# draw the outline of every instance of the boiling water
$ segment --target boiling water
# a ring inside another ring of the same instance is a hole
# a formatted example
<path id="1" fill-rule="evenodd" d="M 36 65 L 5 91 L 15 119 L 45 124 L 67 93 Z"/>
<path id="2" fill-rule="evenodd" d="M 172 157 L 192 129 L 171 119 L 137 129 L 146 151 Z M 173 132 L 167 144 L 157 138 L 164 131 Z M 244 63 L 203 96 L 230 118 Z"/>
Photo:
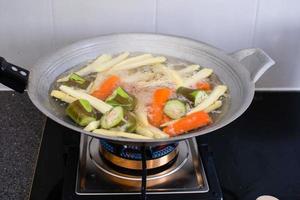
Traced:
<path id="1" fill-rule="evenodd" d="M 217 110 L 210 113 L 210 115 L 212 118 L 214 123 L 217 123 L 224 115 L 228 109 L 228 108 L 230 104 L 230 98 L 229 91 L 227 91 L 225 96 L 221 97 L 223 103 L 222 107 Z M 198 63 L 193 63 L 183 60 L 168 56 L 165 56 L 167 59 L 166 65 L 169 67 L 177 70 L 182 69 L 189 65 L 196 64 Z M 71 68 L 70 70 L 66 71 L 62 74 L 55 80 L 57 80 L 70 74 L 73 72 L 75 72 L 84 67 L 88 64 L 94 60 L 91 60 L 84 63 L 82 63 Z M 67 104 L 62 102 L 58 100 L 54 100 L 54 99 L 50 97 L 51 99 L 50 103 L 60 112 L 64 114 Z M 207 79 L 204 80 L 208 82 L 213 86 L 211 87 L 213 87 L 217 85 L 223 84 L 215 73 Z M 150 89 L 144 93 L 148 94 L 137 99 L 142 99 L 146 101 L 146 102 L 150 100 L 151 100 L 152 91 Z M 49 97 L 51 95 L 50 94 L 53 89 L 58 89 L 59 87 L 62 83 L 57 83 L 56 81 L 51 85 L 49 93 Z M 96 76 L 96 72 L 85 77 L 86 78 L 92 80 L 94 80 Z M 138 52 L 137 52 L 129 54 L 132 56 L 140 55 L 144 53 Z M 122 80 L 122 75 L 124 78 L 124 73 L 118 73 Z M 68 119 L 69 120 L 71 124 L 75 124 L 72 120 Z M 201 68 L 204 67 L 210 68 L 210 66 L 200 66 Z M 201 128 L 205 130 L 206 127 Z M 154 88 L 160 87 L 159 85 Z M 194 130 L 193 132 L 197 131 L 198 130 Z M 156 55 L 159 56 L 163 56 L 161 55 Z M 154 89 L 153 87 L 152 90 Z M 130 92 L 132 91 L 127 91 Z"/>

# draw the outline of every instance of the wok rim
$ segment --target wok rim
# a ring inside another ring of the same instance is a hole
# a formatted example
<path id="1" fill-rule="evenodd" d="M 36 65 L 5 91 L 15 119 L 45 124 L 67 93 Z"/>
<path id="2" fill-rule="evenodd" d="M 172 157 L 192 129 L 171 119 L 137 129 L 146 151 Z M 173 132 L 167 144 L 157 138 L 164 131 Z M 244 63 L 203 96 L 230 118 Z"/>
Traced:
<path id="1" fill-rule="evenodd" d="M 224 119 L 220 124 L 211 126 L 192 133 L 183 134 L 178 136 L 162 139 L 133 139 L 117 137 L 111 137 L 94 133 L 92 132 L 85 131 L 81 128 L 66 122 L 48 111 L 38 100 L 35 96 L 32 84 L 33 81 L 30 75 L 29 79 L 28 90 L 28 94 L 30 99 L 35 106 L 45 115 L 49 118 L 63 126 L 78 132 L 89 136 L 107 140 L 118 143 L 135 143 L 135 145 L 152 145 L 158 143 L 166 144 L 188 139 L 210 133 L 215 131 L 226 126 L 235 120 L 243 114 L 247 109 L 250 105 L 253 99 L 255 91 L 255 84 L 249 78 L 248 86 L 251 86 L 248 89 L 249 92 L 245 94 L 245 100 L 241 105 L 238 111 Z M 115 36 L 137 35 L 152 36 L 159 36 L 171 38 L 176 39 L 185 40 L 192 43 L 205 46 L 219 55 L 224 58 L 220 60 L 226 60 L 234 63 L 245 71 L 250 75 L 246 68 L 240 63 L 222 50 L 204 42 L 189 38 L 185 37 L 167 34 L 141 33 L 134 33 L 121 33 L 107 34 L 96 37 L 86 39 L 75 42 L 60 49 L 50 54 L 43 57 L 33 66 L 32 70 L 44 63 L 48 60 L 52 60 L 61 54 L 65 54 L 75 47 L 81 46 L 95 40 L 99 38 Z M 246 79 L 241 81 L 247 81 Z"/>

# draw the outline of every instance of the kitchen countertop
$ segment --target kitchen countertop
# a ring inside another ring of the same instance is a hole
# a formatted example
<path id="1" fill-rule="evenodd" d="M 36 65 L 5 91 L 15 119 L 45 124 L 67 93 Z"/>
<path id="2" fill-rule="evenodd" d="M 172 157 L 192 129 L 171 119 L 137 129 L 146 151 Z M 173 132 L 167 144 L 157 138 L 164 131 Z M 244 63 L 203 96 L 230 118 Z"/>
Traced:
<path id="1" fill-rule="evenodd" d="M 19 200 L 28 199 L 38 154 L 40 142 L 42 137 L 42 132 L 45 122 L 46 117 L 32 104 L 27 94 L 28 93 L 20 94 L 10 91 L 1 91 L 0 94 L 1 111 L 0 120 L 1 121 L 0 132 L 0 199 L 8 199 Z"/>

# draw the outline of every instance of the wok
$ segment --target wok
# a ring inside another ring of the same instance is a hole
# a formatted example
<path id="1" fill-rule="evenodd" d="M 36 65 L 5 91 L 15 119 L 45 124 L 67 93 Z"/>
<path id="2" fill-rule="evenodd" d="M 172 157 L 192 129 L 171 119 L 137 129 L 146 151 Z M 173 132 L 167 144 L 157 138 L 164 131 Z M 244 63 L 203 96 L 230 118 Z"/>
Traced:
<path id="1" fill-rule="evenodd" d="M 127 33 L 129 34 L 115 34 L 102 36 L 78 42 L 64 48 L 49 56 L 43 58 L 34 65 L 30 72 L 24 69 L 9 63 L 2 59 L 0 60 L 1 68 L 0 79 L 2 83 L 20 92 L 24 91 L 28 79 L 28 93 L 31 100 L 36 107 L 47 116 L 58 123 L 80 133 L 94 137 L 106 139 L 113 142 L 140 145 L 144 146 L 169 143 L 194 137 L 209 133 L 225 126 L 240 116 L 248 107 L 253 99 L 255 88 L 255 83 L 265 71 L 271 67 L 275 62 L 265 53 L 259 49 L 243 49 L 231 54 L 227 54 L 221 50 L 201 42 L 185 38 L 165 35 L 153 34 Z M 65 115 L 64 110 L 49 94 L 57 77 L 72 68 L 82 66 L 91 60 L 104 53 L 116 54 L 124 51 L 135 52 L 144 52 L 173 57 L 213 69 L 215 74 L 219 77 L 222 82 L 228 86 L 229 92 L 228 105 L 217 120 L 212 124 L 204 128 L 197 130 L 175 137 L 166 139 L 138 140 L 123 138 L 115 138 L 101 135 L 85 131 L 76 125 Z"/>

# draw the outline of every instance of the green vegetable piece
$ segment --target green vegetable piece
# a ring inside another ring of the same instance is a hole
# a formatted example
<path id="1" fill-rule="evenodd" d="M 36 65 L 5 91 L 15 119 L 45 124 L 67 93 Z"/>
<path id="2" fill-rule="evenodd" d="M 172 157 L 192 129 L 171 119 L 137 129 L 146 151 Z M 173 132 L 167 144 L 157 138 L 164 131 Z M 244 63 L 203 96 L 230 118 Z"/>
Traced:
<path id="1" fill-rule="evenodd" d="M 70 76 L 68 81 L 64 83 L 65 85 L 73 87 L 77 87 L 82 89 L 86 89 L 90 84 L 90 81 L 87 80 L 80 76 L 75 73 L 72 73 Z"/>
<path id="2" fill-rule="evenodd" d="M 200 91 L 202 90 L 199 91 L 196 93 L 194 103 L 196 107 L 198 105 L 209 96 L 207 94 L 205 91 Z"/>
<path id="3" fill-rule="evenodd" d="M 175 99 L 171 100 L 168 100 L 164 107 L 164 113 L 169 117 L 173 119 L 178 119 L 185 115 L 186 113 L 186 105 L 182 101 Z"/>
<path id="4" fill-rule="evenodd" d="M 120 106 L 118 106 L 113 108 L 102 116 L 101 121 L 101 127 L 105 129 L 109 129 L 118 125 L 122 120 L 124 116 L 124 111 L 122 107 Z"/>
<path id="5" fill-rule="evenodd" d="M 66 108 L 66 114 L 76 123 L 81 126 L 85 126 L 89 124 L 91 122 L 96 120 L 96 115 L 93 109 L 87 100 L 77 100 L 73 102 Z"/>
<path id="6" fill-rule="evenodd" d="M 75 73 L 72 73 L 69 78 L 69 80 L 74 81 L 79 84 L 84 84 L 86 80 L 80 76 Z"/>
<path id="7" fill-rule="evenodd" d="M 120 128 L 122 131 L 129 132 L 133 132 L 135 131 L 137 126 L 137 122 L 135 116 L 130 112 L 126 112 L 126 114 L 122 123 L 121 122 Z"/>
<path id="8" fill-rule="evenodd" d="M 115 92 L 124 98 L 130 98 L 130 96 L 123 88 L 119 87 L 115 90 L 117 91 Z"/>
<path id="9" fill-rule="evenodd" d="M 120 123 L 119 125 L 111 129 L 112 130 L 120 131 L 125 132 L 133 132 L 135 131 L 137 126 L 137 122 L 134 114 L 128 111 L 127 111 L 124 116 L 124 118 Z"/>
<path id="10" fill-rule="evenodd" d="M 194 102 L 195 98 L 196 95 L 199 90 L 187 88 L 185 87 L 179 87 L 176 91 L 176 93 L 181 95 L 185 97 L 187 99 L 193 102 Z"/>
<path id="11" fill-rule="evenodd" d="M 205 91 L 201 90 L 187 88 L 183 87 L 179 87 L 176 92 L 178 93 L 176 94 L 179 94 L 183 96 L 187 99 L 194 103 L 194 105 L 198 105 L 200 103 L 206 98 L 208 97 L 207 93 Z"/>
<path id="12" fill-rule="evenodd" d="M 87 100 L 83 99 L 79 99 L 79 101 L 84 108 L 87 112 L 92 112 L 92 108 L 93 109 L 89 102 Z"/>
<path id="13" fill-rule="evenodd" d="M 192 104 L 191 106 L 189 102 L 186 102 L 185 106 L 187 107 L 185 107 L 187 112 L 190 110 L 191 110 L 192 106 Z"/>
<path id="14" fill-rule="evenodd" d="M 115 107 L 116 106 L 120 106 L 130 111 L 134 110 L 134 109 L 136 105 L 136 98 L 132 95 L 128 94 L 123 88 L 119 87 L 112 93 L 113 94 L 106 99 L 106 103 L 110 104 L 110 105 Z"/>

